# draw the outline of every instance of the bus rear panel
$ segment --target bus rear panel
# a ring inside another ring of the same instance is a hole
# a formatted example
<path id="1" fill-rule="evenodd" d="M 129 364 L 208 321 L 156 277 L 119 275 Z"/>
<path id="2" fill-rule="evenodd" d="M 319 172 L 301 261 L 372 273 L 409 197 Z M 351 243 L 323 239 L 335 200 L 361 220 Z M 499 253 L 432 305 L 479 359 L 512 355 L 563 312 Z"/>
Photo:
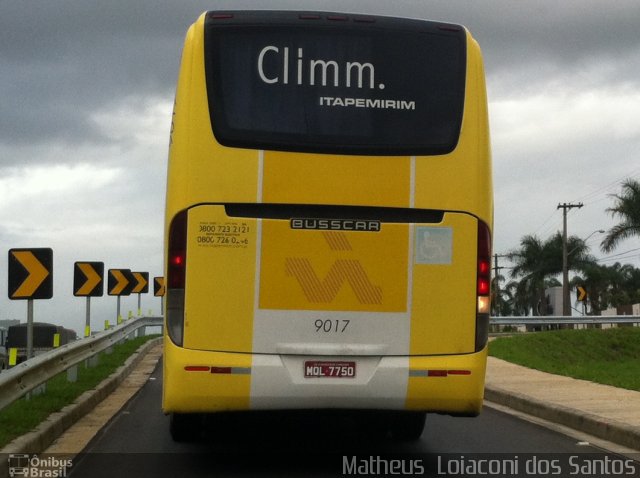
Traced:
<path id="1" fill-rule="evenodd" d="M 166 218 L 166 268 L 167 286 L 163 410 L 175 414 L 274 409 L 328 409 L 407 410 L 465 415 L 479 414 L 483 397 L 489 305 L 492 210 L 491 170 L 484 76 L 480 51 L 470 34 L 461 26 L 424 21 L 340 14 L 285 12 L 208 12 L 191 27 L 186 38 L 175 102 L 169 161 Z"/>

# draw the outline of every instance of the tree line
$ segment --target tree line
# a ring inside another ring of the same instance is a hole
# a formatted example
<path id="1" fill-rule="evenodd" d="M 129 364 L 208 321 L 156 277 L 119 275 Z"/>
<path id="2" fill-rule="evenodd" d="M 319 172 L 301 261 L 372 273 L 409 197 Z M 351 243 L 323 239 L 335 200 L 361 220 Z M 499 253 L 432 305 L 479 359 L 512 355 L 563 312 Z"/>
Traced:
<path id="1" fill-rule="evenodd" d="M 519 247 L 509 252 L 504 256 L 513 263 L 508 279 L 497 271 L 493 278 L 493 288 L 492 315 L 510 316 L 537 315 L 546 315 L 546 307 L 545 288 L 563 285 L 557 278 L 562 272 L 562 234 L 558 232 L 546 240 L 542 240 L 534 235 L 526 235 L 521 239 Z M 636 303 L 640 303 L 640 270 L 632 265 L 617 263 L 609 266 L 599 263 L 584 240 L 572 235 L 567 239 L 568 269 L 575 274 L 570 284 L 573 288 L 580 286 L 586 290 L 592 313 L 596 315 L 607 308 Z M 612 195 L 613 206 L 605 210 L 620 222 L 610 228 L 600 245 L 602 253 L 612 253 L 624 240 L 640 236 L 640 181 L 628 179 L 622 183 L 621 193 Z"/>

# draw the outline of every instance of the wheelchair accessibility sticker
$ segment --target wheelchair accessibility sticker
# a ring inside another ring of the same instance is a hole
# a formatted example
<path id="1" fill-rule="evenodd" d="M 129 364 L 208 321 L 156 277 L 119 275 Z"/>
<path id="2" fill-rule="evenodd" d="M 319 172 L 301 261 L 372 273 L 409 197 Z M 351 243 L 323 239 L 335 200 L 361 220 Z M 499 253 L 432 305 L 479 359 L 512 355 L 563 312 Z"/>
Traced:
<path id="1" fill-rule="evenodd" d="M 452 246 L 453 232 L 451 227 L 435 227 L 417 226 L 415 239 L 414 260 L 416 264 L 433 264 L 450 265 L 452 261 Z"/>

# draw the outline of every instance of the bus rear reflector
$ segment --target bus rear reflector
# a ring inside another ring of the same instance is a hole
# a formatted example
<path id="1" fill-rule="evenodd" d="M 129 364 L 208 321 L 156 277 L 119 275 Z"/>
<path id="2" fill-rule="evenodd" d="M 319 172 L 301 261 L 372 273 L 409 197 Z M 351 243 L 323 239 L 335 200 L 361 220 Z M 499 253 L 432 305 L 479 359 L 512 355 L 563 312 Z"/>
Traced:
<path id="1" fill-rule="evenodd" d="M 186 366 L 185 365 L 184 370 L 190 372 L 209 372 L 211 367 L 207 366 Z"/>
<path id="2" fill-rule="evenodd" d="M 469 370 L 448 370 L 448 375 L 471 375 L 471 371 Z"/>
<path id="3" fill-rule="evenodd" d="M 232 367 L 211 367 L 211 373 L 220 374 L 231 374 L 232 372 Z"/>
<path id="4" fill-rule="evenodd" d="M 428 376 L 431 377 L 447 377 L 448 373 L 447 370 L 429 370 L 428 372 Z"/>
<path id="5" fill-rule="evenodd" d="M 461 376 L 468 376 L 472 374 L 471 370 L 460 370 L 456 369 L 452 370 L 440 369 L 430 369 L 428 370 L 410 370 L 409 375 L 411 377 L 438 377 Z"/>

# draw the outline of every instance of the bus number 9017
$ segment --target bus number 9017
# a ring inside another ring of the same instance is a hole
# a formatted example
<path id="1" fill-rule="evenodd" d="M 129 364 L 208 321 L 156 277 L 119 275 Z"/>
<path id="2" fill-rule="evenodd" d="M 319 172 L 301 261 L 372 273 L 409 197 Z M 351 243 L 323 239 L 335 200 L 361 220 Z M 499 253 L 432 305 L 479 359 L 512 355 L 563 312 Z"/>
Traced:
<path id="1" fill-rule="evenodd" d="M 317 319 L 314 324 L 316 328 L 316 333 L 344 333 L 350 324 L 350 320 L 346 319 L 327 319 L 325 320 L 321 319 Z"/>

